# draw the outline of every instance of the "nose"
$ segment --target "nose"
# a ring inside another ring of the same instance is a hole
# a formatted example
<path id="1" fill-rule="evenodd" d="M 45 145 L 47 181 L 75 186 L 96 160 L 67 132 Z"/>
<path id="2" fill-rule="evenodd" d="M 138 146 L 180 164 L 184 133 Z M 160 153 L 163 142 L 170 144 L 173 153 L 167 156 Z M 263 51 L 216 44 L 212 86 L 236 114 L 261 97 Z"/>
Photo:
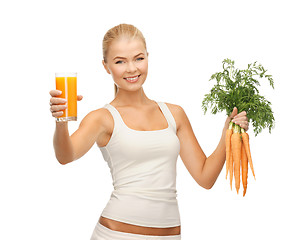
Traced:
<path id="1" fill-rule="evenodd" d="M 134 63 L 135 62 L 128 62 L 126 71 L 130 73 L 136 72 L 137 68 Z"/>

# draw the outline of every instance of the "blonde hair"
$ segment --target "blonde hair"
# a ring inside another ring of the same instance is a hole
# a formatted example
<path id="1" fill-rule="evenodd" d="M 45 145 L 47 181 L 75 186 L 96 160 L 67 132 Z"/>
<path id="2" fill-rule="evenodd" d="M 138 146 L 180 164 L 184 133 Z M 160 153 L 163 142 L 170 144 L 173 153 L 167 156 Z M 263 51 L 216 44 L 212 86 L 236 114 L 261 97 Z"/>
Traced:
<path id="1" fill-rule="evenodd" d="M 118 39 L 121 37 L 127 37 L 133 39 L 138 38 L 143 41 L 146 50 L 146 42 L 144 37 L 142 33 L 139 29 L 134 26 L 130 24 L 120 24 L 108 30 L 104 36 L 103 41 L 102 47 L 103 49 L 103 59 L 105 63 L 107 62 L 106 55 L 107 57 L 109 47 L 113 41 Z M 118 89 L 116 84 L 114 84 L 114 85 L 115 96 L 118 90 Z"/>

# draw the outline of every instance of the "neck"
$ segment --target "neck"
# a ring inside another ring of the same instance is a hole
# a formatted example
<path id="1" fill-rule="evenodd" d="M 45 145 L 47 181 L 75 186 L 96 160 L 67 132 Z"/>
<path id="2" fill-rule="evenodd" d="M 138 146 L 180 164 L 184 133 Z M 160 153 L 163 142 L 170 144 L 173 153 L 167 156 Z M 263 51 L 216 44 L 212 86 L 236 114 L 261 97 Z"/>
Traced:
<path id="1" fill-rule="evenodd" d="M 146 95 L 144 92 L 143 88 L 138 89 L 140 90 L 134 91 L 126 91 L 122 89 L 119 88 L 114 100 L 112 102 L 118 105 L 119 106 L 133 106 L 135 107 L 142 106 L 150 101 L 151 101 Z"/>

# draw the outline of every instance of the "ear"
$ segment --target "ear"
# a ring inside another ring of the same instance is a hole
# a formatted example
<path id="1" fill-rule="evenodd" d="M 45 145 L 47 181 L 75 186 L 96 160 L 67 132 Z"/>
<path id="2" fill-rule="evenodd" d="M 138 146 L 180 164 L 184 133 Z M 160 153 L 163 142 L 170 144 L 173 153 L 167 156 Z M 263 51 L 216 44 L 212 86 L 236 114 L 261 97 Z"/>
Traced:
<path id="1" fill-rule="evenodd" d="M 109 69 L 107 65 L 103 59 L 102 62 L 102 63 L 104 67 L 108 74 L 111 74 Z"/>

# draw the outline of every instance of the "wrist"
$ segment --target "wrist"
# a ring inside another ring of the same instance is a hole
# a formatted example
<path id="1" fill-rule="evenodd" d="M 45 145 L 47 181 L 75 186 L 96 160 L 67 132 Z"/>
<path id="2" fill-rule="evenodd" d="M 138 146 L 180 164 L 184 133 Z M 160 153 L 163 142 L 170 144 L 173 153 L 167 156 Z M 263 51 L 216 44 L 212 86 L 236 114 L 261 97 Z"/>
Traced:
<path id="1" fill-rule="evenodd" d="M 55 124 L 56 122 L 56 127 L 59 128 L 63 128 L 67 127 L 68 129 L 68 121 L 57 121 L 56 119 Z"/>

